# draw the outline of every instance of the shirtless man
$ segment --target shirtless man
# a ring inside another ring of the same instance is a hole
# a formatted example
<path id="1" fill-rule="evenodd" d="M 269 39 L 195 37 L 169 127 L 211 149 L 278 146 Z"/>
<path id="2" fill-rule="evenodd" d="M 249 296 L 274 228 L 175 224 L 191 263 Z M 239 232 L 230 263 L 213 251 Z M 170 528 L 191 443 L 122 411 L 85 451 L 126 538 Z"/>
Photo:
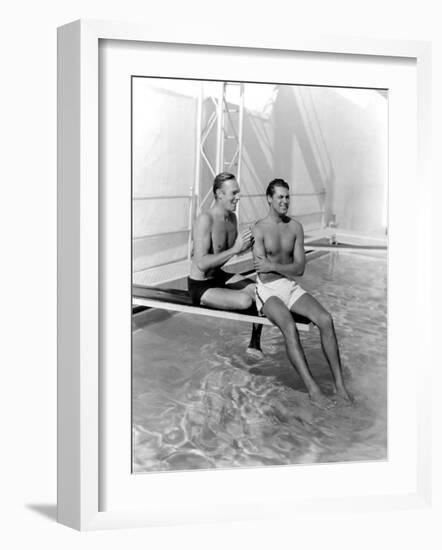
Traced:
<path id="1" fill-rule="evenodd" d="M 304 236 L 302 225 L 288 215 L 290 197 L 288 184 L 283 179 L 275 179 L 268 185 L 266 196 L 270 207 L 268 215 L 254 226 L 254 244 L 253 248 L 255 268 L 258 274 L 256 289 L 256 302 L 258 310 L 278 326 L 284 336 L 288 358 L 299 374 L 307 389 L 311 402 L 321 408 L 331 408 L 336 404 L 336 400 L 351 402 L 353 398 L 348 394 L 343 381 L 338 346 L 332 317 L 317 300 L 298 285 L 296 278 L 303 275 L 305 267 Z M 323 350 L 332 372 L 334 383 L 335 400 L 330 399 L 323 394 L 311 375 L 291 312 L 306 316 L 319 328 Z"/>
<path id="2" fill-rule="evenodd" d="M 247 310 L 252 306 L 255 296 L 255 283 L 251 280 L 245 280 L 232 284 L 226 284 L 227 280 L 232 276 L 221 269 L 224 264 L 234 256 L 251 248 L 251 230 L 247 229 L 238 234 L 238 226 L 235 212 L 239 198 L 239 186 L 233 174 L 225 172 L 217 175 L 214 181 L 213 188 L 215 203 L 209 210 L 200 214 L 195 223 L 193 235 L 193 252 L 188 287 L 193 303 L 218 309 L 231 310 Z M 255 354 L 261 354 L 260 341 L 262 325 L 254 323 L 248 351 Z"/>

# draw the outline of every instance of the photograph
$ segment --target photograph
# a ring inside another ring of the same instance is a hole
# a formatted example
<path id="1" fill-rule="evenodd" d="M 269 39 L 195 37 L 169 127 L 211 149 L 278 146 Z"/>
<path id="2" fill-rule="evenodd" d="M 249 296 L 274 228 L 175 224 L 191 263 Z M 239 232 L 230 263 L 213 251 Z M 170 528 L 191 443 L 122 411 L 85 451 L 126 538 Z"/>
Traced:
<path id="1" fill-rule="evenodd" d="M 135 75 L 131 77 L 132 338 L 131 349 L 132 473 L 243 468 L 288 465 L 388 461 L 387 385 L 388 201 L 388 90 L 288 83 L 203 80 Z"/>

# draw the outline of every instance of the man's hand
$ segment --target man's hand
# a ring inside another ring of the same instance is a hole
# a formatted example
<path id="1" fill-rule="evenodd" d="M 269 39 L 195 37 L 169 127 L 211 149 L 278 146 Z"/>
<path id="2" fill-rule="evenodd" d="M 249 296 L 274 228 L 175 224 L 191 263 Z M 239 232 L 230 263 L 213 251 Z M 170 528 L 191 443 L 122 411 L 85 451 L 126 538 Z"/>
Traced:
<path id="1" fill-rule="evenodd" d="M 239 254 L 250 248 L 251 244 L 252 234 L 250 229 L 245 229 L 239 233 L 233 246 L 234 251 L 235 249 L 235 254 Z"/>
<path id="2" fill-rule="evenodd" d="M 254 259 L 254 266 L 257 273 L 266 273 L 274 271 L 274 265 L 267 259 L 268 258 L 255 256 Z"/>

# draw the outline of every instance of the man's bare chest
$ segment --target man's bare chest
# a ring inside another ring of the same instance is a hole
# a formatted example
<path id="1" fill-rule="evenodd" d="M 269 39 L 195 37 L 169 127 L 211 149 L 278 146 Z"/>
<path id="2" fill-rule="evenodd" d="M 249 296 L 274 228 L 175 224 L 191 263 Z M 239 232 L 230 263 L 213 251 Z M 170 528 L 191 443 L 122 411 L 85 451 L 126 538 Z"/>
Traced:
<path id="1" fill-rule="evenodd" d="M 236 225 L 230 221 L 215 221 L 212 227 L 211 236 L 213 252 L 218 253 L 232 247 L 235 241 L 237 234 Z"/>
<path id="2" fill-rule="evenodd" d="M 272 254 L 274 255 L 282 253 L 287 254 L 292 254 L 294 247 L 296 238 L 296 234 L 291 227 L 284 226 L 280 227 L 278 226 L 267 231 L 264 236 L 264 240 L 265 248 L 268 254 Z"/>

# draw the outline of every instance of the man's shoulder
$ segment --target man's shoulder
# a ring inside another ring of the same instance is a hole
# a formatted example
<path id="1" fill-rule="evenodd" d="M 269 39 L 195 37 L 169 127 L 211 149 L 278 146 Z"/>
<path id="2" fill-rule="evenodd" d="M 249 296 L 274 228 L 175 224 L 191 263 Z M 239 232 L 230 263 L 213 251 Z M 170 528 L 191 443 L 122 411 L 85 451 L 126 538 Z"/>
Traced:
<path id="1" fill-rule="evenodd" d="M 208 225 L 212 225 L 213 221 L 213 216 L 209 209 L 206 211 L 202 212 L 198 215 L 196 219 L 196 223 L 199 225 L 207 226 Z"/>
<path id="2" fill-rule="evenodd" d="M 303 231 L 303 227 L 301 223 L 293 217 L 291 215 L 289 218 L 289 223 L 292 228 L 297 232 Z"/>
<path id="3" fill-rule="evenodd" d="M 266 226 L 270 225 L 269 224 L 267 218 L 263 218 L 255 222 L 251 228 L 253 232 L 258 231 L 256 232 L 260 232 L 264 230 Z"/>
<path id="4" fill-rule="evenodd" d="M 254 231 L 261 232 L 265 231 L 276 230 L 276 226 L 273 222 L 266 217 L 259 220 L 253 225 L 252 230 Z M 296 233 L 303 232 L 303 226 L 299 221 L 292 217 L 287 217 L 287 225 Z"/>

